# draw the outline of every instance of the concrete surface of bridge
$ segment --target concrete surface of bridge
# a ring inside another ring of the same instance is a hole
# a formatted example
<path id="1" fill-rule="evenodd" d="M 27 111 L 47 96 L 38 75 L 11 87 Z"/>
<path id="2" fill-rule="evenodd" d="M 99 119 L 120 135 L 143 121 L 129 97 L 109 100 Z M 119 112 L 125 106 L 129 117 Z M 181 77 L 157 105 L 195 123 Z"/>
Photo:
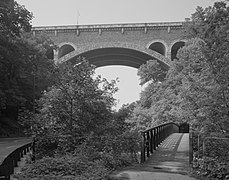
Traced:
<path id="1" fill-rule="evenodd" d="M 12 152 L 18 148 L 22 146 L 31 142 L 32 142 L 32 138 L 22 137 L 18 137 L 14 138 L 0 138 L 0 166 L 2 162 L 11 152 Z"/>

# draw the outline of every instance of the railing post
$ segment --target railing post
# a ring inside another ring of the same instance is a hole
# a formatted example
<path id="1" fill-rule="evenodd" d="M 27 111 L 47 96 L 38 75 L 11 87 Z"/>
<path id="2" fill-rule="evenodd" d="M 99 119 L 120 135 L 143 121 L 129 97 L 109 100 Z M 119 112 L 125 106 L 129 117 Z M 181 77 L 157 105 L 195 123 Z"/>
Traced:
<path id="1" fill-rule="evenodd" d="M 162 131 L 163 135 L 162 136 L 164 141 L 166 137 L 165 132 L 166 125 L 165 124 L 162 128 Z"/>
<path id="2" fill-rule="evenodd" d="M 153 135 L 154 139 L 153 137 L 154 141 L 154 145 L 153 146 L 155 151 L 156 149 L 156 129 L 153 129 L 153 131 L 154 137 Z"/>
<path id="3" fill-rule="evenodd" d="M 163 126 L 161 126 L 160 129 L 160 145 L 163 140 Z"/>
<path id="4" fill-rule="evenodd" d="M 141 162 L 142 164 L 145 160 L 145 133 L 143 132 L 141 132 L 141 140 L 142 138 L 141 143 Z"/>
<path id="5" fill-rule="evenodd" d="M 189 132 L 189 163 L 191 166 L 193 159 L 193 132 Z"/>
<path id="6" fill-rule="evenodd" d="M 159 131 L 157 126 L 156 131 L 156 147 L 158 147 L 159 141 Z"/>
<path id="7" fill-rule="evenodd" d="M 157 130 L 157 148 L 159 146 L 160 142 L 160 127 L 158 127 Z"/>
<path id="8" fill-rule="evenodd" d="M 6 163 L 8 167 L 7 166 L 8 170 L 7 175 L 13 174 L 14 172 L 14 168 L 13 157 L 12 159 L 11 154 L 8 158 L 7 156 L 7 162 Z"/>
<path id="9" fill-rule="evenodd" d="M 153 140 L 154 142 L 153 130 L 150 130 L 150 152 L 153 153 Z"/>
<path id="10" fill-rule="evenodd" d="M 160 142 L 160 127 L 158 127 L 157 130 L 158 137 L 157 148 L 159 146 Z"/>
<path id="11" fill-rule="evenodd" d="M 34 163 L 35 161 L 35 136 L 33 136 L 32 149 L 32 158 L 31 158 Z"/>
<path id="12" fill-rule="evenodd" d="M 149 130 L 146 135 L 147 135 L 147 138 L 145 143 L 147 152 L 147 157 L 151 156 L 150 155 L 150 148 L 149 150 L 150 141 Z"/>

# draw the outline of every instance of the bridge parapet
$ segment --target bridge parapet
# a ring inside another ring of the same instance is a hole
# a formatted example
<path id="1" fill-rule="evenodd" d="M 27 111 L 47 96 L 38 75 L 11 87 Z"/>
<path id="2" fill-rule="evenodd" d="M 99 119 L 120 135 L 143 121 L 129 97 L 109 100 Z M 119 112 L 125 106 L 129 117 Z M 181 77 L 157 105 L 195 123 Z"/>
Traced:
<path id="1" fill-rule="evenodd" d="M 57 32 L 64 31 L 68 31 L 77 30 L 77 29 L 81 31 L 94 31 L 99 29 L 108 30 L 122 30 L 122 28 L 127 29 L 143 29 L 147 31 L 147 29 L 169 29 L 167 30 L 174 29 L 183 29 L 183 23 L 185 22 L 161 22 L 157 23 L 136 23 L 118 24 L 103 24 L 85 25 L 75 25 L 57 26 L 47 26 L 33 27 L 32 30 L 33 31 L 37 32 L 42 31 L 49 31 L 47 32 L 54 31 L 59 31 Z"/>

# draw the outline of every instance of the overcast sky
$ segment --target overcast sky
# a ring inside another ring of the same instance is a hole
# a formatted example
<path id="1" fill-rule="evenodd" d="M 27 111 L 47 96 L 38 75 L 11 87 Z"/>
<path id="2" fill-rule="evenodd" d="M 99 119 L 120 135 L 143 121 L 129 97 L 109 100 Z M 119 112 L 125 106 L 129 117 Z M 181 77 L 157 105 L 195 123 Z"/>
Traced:
<path id="1" fill-rule="evenodd" d="M 135 23 L 158 22 L 169 22 L 184 21 L 184 19 L 190 17 L 192 13 L 194 13 L 197 6 L 205 7 L 214 5 L 214 0 L 112 0 L 114 1 L 108 0 L 16 0 L 19 4 L 24 5 L 27 9 L 33 13 L 34 17 L 32 24 L 34 26 L 41 26 L 70 25 L 81 24 L 79 25 L 88 24 L 101 24 L 124 23 Z M 139 95 L 141 88 L 139 85 L 139 78 L 137 75 L 137 69 L 123 66 L 109 66 L 105 67 L 97 68 L 97 73 L 110 80 L 119 77 L 120 81 L 118 85 L 120 90 L 115 96 L 119 101 L 118 109 L 123 103 L 130 103 L 139 99 Z"/>

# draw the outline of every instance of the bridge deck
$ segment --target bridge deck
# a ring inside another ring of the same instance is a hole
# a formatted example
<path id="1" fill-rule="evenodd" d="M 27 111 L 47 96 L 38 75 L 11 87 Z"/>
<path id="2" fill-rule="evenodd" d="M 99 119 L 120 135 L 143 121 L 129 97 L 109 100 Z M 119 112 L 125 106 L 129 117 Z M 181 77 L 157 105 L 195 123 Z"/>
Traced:
<path id="1" fill-rule="evenodd" d="M 127 168 L 122 171 L 117 173 L 115 176 L 116 179 L 137 180 L 164 180 L 189 180 L 193 179 L 188 176 L 189 166 L 189 133 L 174 133 L 167 138 L 163 142 L 159 147 L 147 161 L 143 164 L 132 167 Z"/>
<path id="2" fill-rule="evenodd" d="M 0 138 L 0 166 L 1 164 L 6 157 L 15 150 L 20 147 L 31 142 L 32 142 L 32 138 L 27 138 L 21 137 L 23 138 Z"/>

